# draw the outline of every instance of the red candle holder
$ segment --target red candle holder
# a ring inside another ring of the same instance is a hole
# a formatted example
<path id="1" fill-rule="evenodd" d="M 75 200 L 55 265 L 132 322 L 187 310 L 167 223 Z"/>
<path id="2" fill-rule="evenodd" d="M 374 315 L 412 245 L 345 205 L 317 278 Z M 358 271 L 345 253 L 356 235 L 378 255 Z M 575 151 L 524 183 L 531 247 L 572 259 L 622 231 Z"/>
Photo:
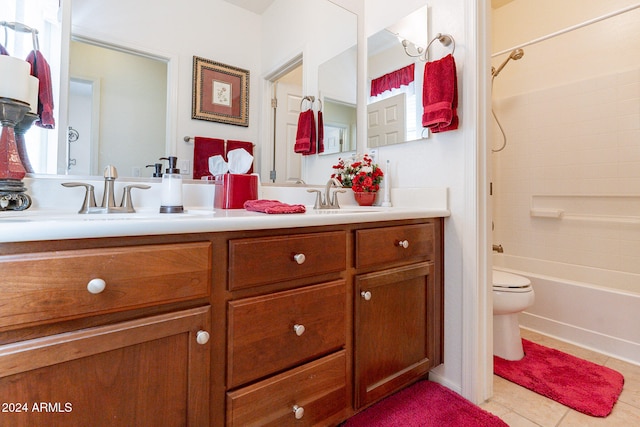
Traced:
<path id="1" fill-rule="evenodd" d="M 17 148 L 15 133 L 15 126 L 20 123 L 30 108 L 27 103 L 6 98 L 0 98 L 0 122 L 2 126 L 2 131 L 0 137 L 0 210 L 26 210 L 31 204 L 31 198 L 23 192 L 27 191 L 22 181 L 26 173 Z"/>

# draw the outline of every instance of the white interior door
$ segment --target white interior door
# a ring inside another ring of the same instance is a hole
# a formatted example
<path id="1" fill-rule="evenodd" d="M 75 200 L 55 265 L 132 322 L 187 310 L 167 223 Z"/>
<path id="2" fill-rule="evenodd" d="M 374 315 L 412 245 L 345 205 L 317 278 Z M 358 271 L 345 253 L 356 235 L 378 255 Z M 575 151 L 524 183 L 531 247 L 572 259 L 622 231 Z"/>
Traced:
<path id="1" fill-rule="evenodd" d="M 405 116 L 406 103 L 405 94 L 403 93 L 372 103 L 367 106 L 367 139 L 369 147 L 383 146 L 406 141 Z"/>
<path id="2" fill-rule="evenodd" d="M 302 162 L 301 155 L 294 152 L 300 106 L 302 97 L 302 66 L 301 65 L 278 80 L 274 83 L 277 106 L 275 110 L 275 145 L 274 153 L 275 159 L 276 183 L 299 180 L 302 176 Z"/>

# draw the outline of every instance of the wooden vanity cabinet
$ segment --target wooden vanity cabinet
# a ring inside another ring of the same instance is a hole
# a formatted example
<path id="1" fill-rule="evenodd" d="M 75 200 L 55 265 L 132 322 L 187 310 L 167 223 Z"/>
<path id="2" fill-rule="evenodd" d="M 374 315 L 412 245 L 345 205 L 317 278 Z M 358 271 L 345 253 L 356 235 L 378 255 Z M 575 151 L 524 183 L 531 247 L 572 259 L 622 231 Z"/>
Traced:
<path id="1" fill-rule="evenodd" d="M 356 230 L 356 273 L 354 281 L 355 304 L 354 323 L 354 337 L 355 409 L 361 409 L 375 402 L 426 375 L 430 369 L 442 362 L 443 290 L 442 275 L 442 220 L 436 219 L 423 224 Z"/>
<path id="2" fill-rule="evenodd" d="M 3 273 L 0 295 L 0 385 L 0 426 L 186 426 L 201 426 L 209 424 L 210 344 L 208 339 L 211 317 L 208 299 L 211 282 L 211 242 L 139 244 L 103 247 L 96 241 L 77 242 L 83 249 L 70 249 L 70 242 L 46 242 L 46 251 L 14 252 L 8 244 L 1 245 L 0 269 Z M 97 288 L 89 284 L 94 278 L 103 281 Z"/>
<path id="3" fill-rule="evenodd" d="M 0 426 L 56 426 L 336 426 L 360 410 L 423 377 L 442 360 L 443 322 L 443 220 L 435 218 L 283 229 L 0 244 L 0 402 L 9 412 L 0 412 Z"/>
<path id="4" fill-rule="evenodd" d="M 232 294 L 227 306 L 226 426 L 320 426 L 335 425 L 347 417 L 350 405 L 347 372 L 349 361 L 346 349 L 348 301 L 346 274 L 347 262 L 347 230 L 233 239 L 229 240 L 229 276 L 228 287 Z"/>

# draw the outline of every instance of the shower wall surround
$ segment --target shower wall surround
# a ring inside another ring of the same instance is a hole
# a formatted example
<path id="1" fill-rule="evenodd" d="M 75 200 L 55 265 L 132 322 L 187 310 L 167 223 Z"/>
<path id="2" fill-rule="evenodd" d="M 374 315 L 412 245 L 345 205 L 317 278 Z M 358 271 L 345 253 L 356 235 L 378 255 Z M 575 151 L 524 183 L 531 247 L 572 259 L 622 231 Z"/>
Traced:
<path id="1" fill-rule="evenodd" d="M 640 293 L 640 209 L 635 212 L 612 211 L 608 208 L 623 199 L 628 206 L 640 203 L 640 68 L 502 99 L 494 104 L 509 138 L 508 148 L 494 157 L 494 219 L 496 226 L 494 241 L 501 243 L 508 254 L 630 274 L 634 278 L 623 282 L 611 279 L 611 275 L 589 273 L 589 281 L 597 280 L 596 284 Z M 564 211 L 560 217 L 532 216 L 532 205 L 535 209 L 542 196 L 556 195 L 541 208 L 551 211 L 556 208 Z M 567 208 L 576 197 L 590 204 L 589 209 L 573 212 Z M 563 269 L 565 279 L 585 281 L 574 269 Z"/>

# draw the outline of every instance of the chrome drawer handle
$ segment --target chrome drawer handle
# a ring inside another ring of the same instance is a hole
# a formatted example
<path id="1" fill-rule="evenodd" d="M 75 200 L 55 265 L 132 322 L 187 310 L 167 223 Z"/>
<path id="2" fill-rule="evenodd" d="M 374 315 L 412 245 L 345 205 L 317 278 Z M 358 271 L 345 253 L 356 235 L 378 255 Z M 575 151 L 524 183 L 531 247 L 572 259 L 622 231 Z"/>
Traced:
<path id="1" fill-rule="evenodd" d="M 305 255 L 303 254 L 304 253 L 294 254 L 293 258 L 296 262 L 296 263 L 300 265 L 304 263 L 306 259 Z"/>
<path id="2" fill-rule="evenodd" d="M 293 329 L 297 336 L 302 336 L 306 330 L 305 326 L 300 324 L 297 324 L 293 326 Z"/>
<path id="3" fill-rule="evenodd" d="M 409 247 L 409 243 L 408 240 L 400 240 L 402 241 L 398 241 L 396 245 L 399 247 L 405 248 L 405 249 Z"/>
<path id="4" fill-rule="evenodd" d="M 209 340 L 210 339 L 210 335 L 207 331 L 201 330 L 196 333 L 196 341 L 197 343 L 202 345 L 206 344 Z"/>
<path id="5" fill-rule="evenodd" d="M 294 405 L 292 409 L 295 417 L 295 419 L 299 420 L 303 418 L 304 414 L 304 408 L 300 406 L 296 405 Z"/>
<path id="6" fill-rule="evenodd" d="M 362 291 L 361 294 L 362 298 L 363 298 L 367 301 L 371 300 L 372 296 L 371 292 L 369 291 Z"/>
<path id="7" fill-rule="evenodd" d="M 104 290 L 106 286 L 106 282 L 102 279 L 98 278 L 93 278 L 95 279 L 90 280 L 87 285 L 87 289 L 90 293 L 94 294 L 98 294 L 104 291 Z"/>

